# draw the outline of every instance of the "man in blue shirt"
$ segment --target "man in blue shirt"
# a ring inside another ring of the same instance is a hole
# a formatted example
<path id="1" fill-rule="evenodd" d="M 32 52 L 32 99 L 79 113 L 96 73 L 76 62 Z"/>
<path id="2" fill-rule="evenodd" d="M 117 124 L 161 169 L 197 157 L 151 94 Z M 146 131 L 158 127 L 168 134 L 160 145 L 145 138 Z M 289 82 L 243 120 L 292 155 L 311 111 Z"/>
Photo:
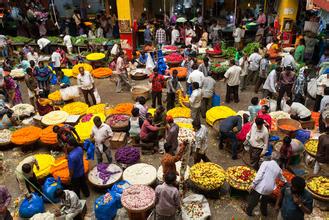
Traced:
<path id="1" fill-rule="evenodd" d="M 304 178 L 297 176 L 292 179 L 290 187 L 283 188 L 282 191 L 277 200 L 275 208 L 278 210 L 281 203 L 281 211 L 279 214 L 278 219 L 288 220 L 292 219 L 297 220 L 304 220 L 304 214 L 311 214 L 313 207 L 313 199 L 311 195 L 305 188 L 306 184 Z"/>
<path id="2" fill-rule="evenodd" d="M 85 197 L 89 197 L 90 194 L 88 186 L 86 182 L 86 179 L 84 171 L 83 156 L 83 151 L 81 147 L 73 147 L 69 145 L 67 145 L 67 151 L 68 155 L 67 155 L 69 171 L 71 180 L 71 185 L 73 189 L 73 190 L 78 196 L 80 199 L 80 190 L 81 190 Z"/>

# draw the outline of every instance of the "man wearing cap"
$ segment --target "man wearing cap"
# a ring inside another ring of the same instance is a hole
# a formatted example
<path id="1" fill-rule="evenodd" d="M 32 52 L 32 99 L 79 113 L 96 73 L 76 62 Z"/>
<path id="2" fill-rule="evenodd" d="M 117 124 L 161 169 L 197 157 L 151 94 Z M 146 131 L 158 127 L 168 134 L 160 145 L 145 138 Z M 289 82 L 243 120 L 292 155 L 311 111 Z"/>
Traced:
<path id="1" fill-rule="evenodd" d="M 166 143 L 172 147 L 172 151 L 175 152 L 178 146 L 178 139 L 179 127 L 174 121 L 172 116 L 167 116 L 166 119 L 167 124 L 166 127 Z"/>

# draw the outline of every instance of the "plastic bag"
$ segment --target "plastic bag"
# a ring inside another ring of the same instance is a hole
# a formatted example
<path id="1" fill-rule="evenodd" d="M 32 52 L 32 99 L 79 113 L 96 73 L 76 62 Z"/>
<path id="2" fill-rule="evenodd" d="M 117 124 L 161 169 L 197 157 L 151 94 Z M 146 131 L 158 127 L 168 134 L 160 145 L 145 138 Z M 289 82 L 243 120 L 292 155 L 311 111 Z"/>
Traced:
<path id="1" fill-rule="evenodd" d="M 212 107 L 219 106 L 220 106 L 221 99 L 220 96 L 215 93 L 214 93 L 212 97 Z"/>
<path id="2" fill-rule="evenodd" d="M 296 139 L 303 143 L 304 145 L 306 141 L 310 139 L 310 131 L 305 130 L 301 129 L 301 130 L 296 131 L 295 136 L 296 134 Z"/>
<path id="3" fill-rule="evenodd" d="M 121 208 L 122 207 L 121 200 L 121 196 L 123 192 L 123 190 L 124 190 L 131 186 L 132 185 L 128 182 L 124 180 L 122 180 L 116 183 L 112 186 L 111 191 L 116 195 L 118 202 L 119 200 L 118 204 L 118 208 Z"/>
<path id="4" fill-rule="evenodd" d="M 35 193 L 32 193 L 30 199 L 25 198 L 21 204 L 20 203 L 19 212 L 19 216 L 22 218 L 30 218 L 34 215 L 39 213 L 43 213 L 45 211 L 43 199 Z"/>
<path id="5" fill-rule="evenodd" d="M 189 219 L 198 220 L 204 220 L 208 218 L 211 214 L 209 204 L 207 200 L 203 195 L 197 194 L 193 194 L 183 199 L 182 213 L 182 219 L 185 220 L 191 220 Z M 197 217 L 192 218 L 188 213 L 185 207 L 189 204 L 192 203 L 196 203 L 194 202 L 200 203 L 202 206 L 203 215 L 202 216 L 197 218 Z"/>
<path id="6" fill-rule="evenodd" d="M 95 87 L 94 91 L 94 95 L 96 100 L 97 105 L 98 104 L 102 103 L 101 102 L 101 98 L 99 94 L 97 89 Z"/>
<path id="7" fill-rule="evenodd" d="M 146 68 L 148 70 L 153 71 L 153 70 L 155 66 L 155 65 L 151 56 L 150 53 L 147 53 Z"/>
<path id="8" fill-rule="evenodd" d="M 119 49 L 118 48 L 118 44 L 114 44 L 114 45 L 111 50 L 111 55 L 117 55 Z"/>
<path id="9" fill-rule="evenodd" d="M 62 89 L 60 89 L 60 92 L 62 100 L 66 101 L 69 100 L 76 98 L 79 98 L 80 97 L 79 88 L 78 86 L 72 86 Z"/>
<path id="10" fill-rule="evenodd" d="M 42 190 L 43 193 L 47 198 L 43 198 L 45 202 L 49 202 L 49 198 L 53 203 L 57 203 L 61 200 L 60 199 L 55 197 L 55 193 L 57 189 L 63 189 L 60 178 L 58 176 L 57 182 L 55 178 L 51 177 L 50 177 L 48 178 L 47 178 L 43 185 Z"/>
<path id="11" fill-rule="evenodd" d="M 119 202 L 114 192 L 110 191 L 109 190 L 106 194 L 99 197 L 95 200 L 94 208 L 96 220 L 111 220 L 116 216 L 118 204 L 117 203 Z"/>
<path id="12" fill-rule="evenodd" d="M 316 96 L 317 88 L 317 80 L 314 78 L 309 81 L 311 82 L 308 82 L 307 87 L 307 91 L 309 95 L 313 98 L 317 97 Z"/>
<path id="13" fill-rule="evenodd" d="M 94 156 L 95 146 L 91 141 L 92 140 L 87 139 L 86 141 L 85 139 L 83 146 L 84 150 L 88 151 L 87 152 L 87 160 L 94 160 Z"/>

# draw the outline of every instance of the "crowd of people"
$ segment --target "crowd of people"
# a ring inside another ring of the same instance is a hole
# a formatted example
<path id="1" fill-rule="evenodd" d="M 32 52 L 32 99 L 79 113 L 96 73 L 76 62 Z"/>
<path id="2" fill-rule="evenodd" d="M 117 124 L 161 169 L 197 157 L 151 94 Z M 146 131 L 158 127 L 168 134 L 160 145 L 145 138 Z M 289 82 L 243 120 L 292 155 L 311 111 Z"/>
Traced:
<path id="1" fill-rule="evenodd" d="M 177 188 L 176 177 L 177 173 L 175 163 L 180 160 L 188 147 L 192 148 L 193 163 L 210 162 L 207 152 L 209 145 L 209 128 L 205 124 L 206 113 L 212 106 L 212 98 L 220 84 L 216 82 L 217 76 L 210 71 L 212 58 L 205 56 L 201 64 L 197 63 L 198 49 L 207 47 L 210 43 L 214 46 L 220 42 L 220 23 L 214 22 L 208 27 L 204 26 L 201 17 L 196 25 L 189 23 L 173 27 L 169 39 L 163 25 L 156 25 L 154 32 L 147 23 L 144 38 L 146 44 L 155 44 L 160 50 L 164 44 L 184 45 L 182 66 L 187 68 L 186 87 L 178 78 L 178 71 L 163 74 L 157 65 L 150 70 L 149 81 L 151 85 L 151 107 L 156 109 L 154 115 L 148 112 L 146 97 L 138 97 L 131 113 L 128 133 L 132 141 L 138 145 L 151 144 L 155 152 L 162 153 L 161 163 L 164 175 L 164 183 L 156 187 L 156 198 L 155 209 L 159 219 L 175 219 L 176 211 L 180 209 L 180 194 Z M 260 43 L 261 47 L 254 50 L 250 55 L 244 54 L 236 59 L 229 59 L 229 69 L 224 73 L 222 83 L 226 84 L 225 104 L 240 102 L 239 92 L 244 92 L 254 84 L 255 97 L 251 97 L 251 104 L 243 115 L 232 116 L 222 120 L 219 126 L 219 150 L 231 146 L 232 160 L 239 160 L 238 149 L 242 146 L 250 151 L 250 166 L 258 172 L 253 181 L 245 210 L 247 215 L 253 215 L 253 210 L 260 200 L 261 215 L 267 216 L 268 198 L 275 188 L 275 182 L 278 177 L 286 182 L 282 175 L 282 169 L 289 168 L 292 155 L 291 137 L 287 135 L 283 137 L 283 143 L 280 152 L 269 153 L 269 144 L 273 129 L 273 125 L 269 105 L 259 105 L 258 93 L 262 91 L 262 97 L 274 99 L 276 103 L 276 111 L 283 110 L 288 112 L 291 118 L 300 121 L 310 121 L 312 113 L 306 101 L 306 96 L 309 92 L 307 87 L 312 66 L 299 68 L 300 64 L 311 57 L 308 52 L 304 39 L 300 39 L 295 49 L 281 57 L 277 55 L 281 50 L 277 40 L 277 30 L 265 32 L 266 17 L 261 12 L 258 18 L 259 28 L 254 39 Z M 65 56 L 73 51 L 69 33 L 74 32 L 69 27 L 65 27 L 64 44 L 65 48 L 60 47 L 53 49 L 39 26 L 40 38 L 37 42 L 41 53 L 51 55 L 51 68 L 39 59 L 38 53 L 28 45 L 24 46 L 20 54 L 19 60 L 12 61 L 3 47 L 5 60 L 0 71 L 0 89 L 1 95 L 0 106 L 1 128 L 8 128 L 18 123 L 8 106 L 13 106 L 22 102 L 22 94 L 27 93 L 30 101 L 42 117 L 56 108 L 47 100 L 52 84 L 62 88 L 68 87 L 72 84 L 70 80 L 62 71 L 62 67 L 69 65 Z M 55 125 L 53 130 L 57 135 L 58 142 L 67 156 L 70 178 L 70 190 L 57 190 L 55 196 L 61 200 L 63 208 L 56 211 L 56 216 L 65 215 L 67 219 L 72 219 L 80 212 L 80 190 L 86 198 L 90 193 L 84 170 L 83 155 L 80 138 L 73 126 L 65 125 L 61 127 Z M 321 113 L 320 122 L 320 135 L 314 170 L 314 174 L 318 173 L 321 165 L 329 163 L 329 68 L 316 78 L 314 111 Z M 305 179 L 297 176 L 292 179 L 291 184 L 283 189 L 275 206 L 275 210 L 280 210 L 279 219 L 304 219 L 304 214 L 312 214 L 313 200 L 310 194 L 305 188 Z M 117 79 L 115 92 L 120 93 L 131 86 L 131 80 L 128 75 L 128 70 L 146 64 L 148 59 L 156 60 L 153 53 L 141 51 L 139 57 L 134 50 L 133 58 L 130 62 L 120 45 L 115 45 L 115 49 L 108 52 L 113 58 L 109 66 L 116 71 Z M 189 96 L 185 106 L 191 110 L 192 126 L 195 133 L 195 142 L 193 146 L 187 142 L 179 143 L 178 136 L 180 128 L 166 112 L 175 107 L 178 102 L 178 93 Z M 95 145 L 97 163 L 102 163 L 104 154 L 108 163 L 114 163 L 108 141 L 113 135 L 111 127 L 101 121 L 100 117 L 95 117 L 90 139 Z M 103 15 L 96 18 L 96 34 L 92 29 L 84 27 L 79 13 L 75 11 L 73 16 L 75 33 L 85 34 L 90 38 L 109 37 L 115 35 L 115 26 Z M 25 190 L 23 185 L 29 193 L 42 191 L 32 167 L 39 169 L 36 159 L 32 158 L 16 170 L 20 180 L 20 189 Z M 80 67 L 76 82 L 85 101 L 89 106 L 96 105 L 95 89 L 95 80 L 90 72 Z M 8 209 L 11 197 L 6 186 L 0 186 L 0 216 L 10 220 Z M 16 64 L 26 71 L 24 81 L 28 90 L 22 91 L 19 83 L 5 73 L 13 70 Z M 243 31 L 240 24 L 233 32 L 235 46 L 240 53 L 243 45 Z M 318 64 L 328 61 L 329 49 L 326 49 Z M 272 39 L 267 43 L 265 33 L 271 33 Z M 163 149 L 159 148 L 161 139 L 165 142 Z M 162 96 L 166 91 L 166 101 Z"/>

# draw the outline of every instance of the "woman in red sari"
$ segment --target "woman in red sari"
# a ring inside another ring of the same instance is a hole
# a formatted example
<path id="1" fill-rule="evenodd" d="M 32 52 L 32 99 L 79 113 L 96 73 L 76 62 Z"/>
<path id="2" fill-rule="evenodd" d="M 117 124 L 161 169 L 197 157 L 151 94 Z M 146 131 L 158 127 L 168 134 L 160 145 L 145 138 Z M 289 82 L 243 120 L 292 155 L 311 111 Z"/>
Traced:
<path id="1" fill-rule="evenodd" d="M 257 117 L 258 118 L 262 118 L 265 122 L 265 126 L 269 129 L 267 130 L 271 130 L 272 120 L 272 119 L 268 112 L 269 112 L 269 106 L 265 105 L 264 104 L 259 112 L 258 110 Z"/>

